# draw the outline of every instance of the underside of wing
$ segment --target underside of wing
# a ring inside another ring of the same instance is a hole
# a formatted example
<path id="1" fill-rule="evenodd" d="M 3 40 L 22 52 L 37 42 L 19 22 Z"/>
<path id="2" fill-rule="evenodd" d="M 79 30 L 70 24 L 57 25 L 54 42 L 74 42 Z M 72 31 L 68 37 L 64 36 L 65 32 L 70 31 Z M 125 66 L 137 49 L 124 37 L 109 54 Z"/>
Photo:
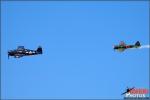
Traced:
<path id="1" fill-rule="evenodd" d="M 124 48 L 123 48 L 116 49 L 120 52 L 122 52 L 126 49 Z"/>
<path id="2" fill-rule="evenodd" d="M 23 55 L 18 54 L 13 56 L 16 58 L 19 58 L 25 56 Z"/>

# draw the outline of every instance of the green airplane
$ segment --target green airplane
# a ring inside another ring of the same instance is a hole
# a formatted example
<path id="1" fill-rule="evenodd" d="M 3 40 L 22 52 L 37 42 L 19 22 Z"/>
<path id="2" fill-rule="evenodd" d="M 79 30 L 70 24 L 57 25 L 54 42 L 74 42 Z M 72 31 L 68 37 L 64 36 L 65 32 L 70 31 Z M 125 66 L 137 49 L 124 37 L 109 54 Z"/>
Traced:
<path id="1" fill-rule="evenodd" d="M 114 51 L 115 50 L 122 52 L 127 49 L 132 48 L 139 48 L 141 45 L 139 41 L 138 41 L 133 45 L 126 45 L 122 40 L 119 45 L 115 45 L 114 47 Z"/>

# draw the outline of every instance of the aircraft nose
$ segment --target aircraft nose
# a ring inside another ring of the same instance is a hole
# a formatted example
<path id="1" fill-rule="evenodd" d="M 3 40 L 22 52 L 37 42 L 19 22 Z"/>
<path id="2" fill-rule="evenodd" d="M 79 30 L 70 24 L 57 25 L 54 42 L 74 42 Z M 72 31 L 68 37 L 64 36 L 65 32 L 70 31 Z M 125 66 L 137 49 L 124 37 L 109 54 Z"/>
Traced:
<path id="1" fill-rule="evenodd" d="M 13 54 L 12 51 L 8 51 L 8 55 L 12 55 Z"/>
<path id="2" fill-rule="evenodd" d="M 113 49 L 117 49 L 116 46 L 113 46 Z"/>

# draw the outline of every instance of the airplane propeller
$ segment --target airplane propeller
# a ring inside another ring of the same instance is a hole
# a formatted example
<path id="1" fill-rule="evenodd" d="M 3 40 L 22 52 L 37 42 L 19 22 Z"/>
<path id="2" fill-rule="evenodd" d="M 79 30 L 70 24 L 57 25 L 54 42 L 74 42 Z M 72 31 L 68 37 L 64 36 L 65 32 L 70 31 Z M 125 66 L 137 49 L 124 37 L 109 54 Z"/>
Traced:
<path id="1" fill-rule="evenodd" d="M 8 55 L 8 60 L 9 58 L 9 53 Z"/>

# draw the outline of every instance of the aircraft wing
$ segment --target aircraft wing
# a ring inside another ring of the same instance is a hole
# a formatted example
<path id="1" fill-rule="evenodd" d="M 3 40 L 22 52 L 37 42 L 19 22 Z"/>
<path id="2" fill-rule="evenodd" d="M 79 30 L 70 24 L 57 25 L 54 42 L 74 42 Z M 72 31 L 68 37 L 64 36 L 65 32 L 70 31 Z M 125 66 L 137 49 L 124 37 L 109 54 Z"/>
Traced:
<path id="1" fill-rule="evenodd" d="M 122 48 L 117 50 L 120 52 L 123 52 L 125 49 L 126 48 Z"/>
<path id="2" fill-rule="evenodd" d="M 13 56 L 16 58 L 19 58 L 25 56 L 22 54 L 18 54 Z"/>
<path id="3" fill-rule="evenodd" d="M 123 95 L 127 93 L 129 92 L 125 92 L 120 95 Z"/>

